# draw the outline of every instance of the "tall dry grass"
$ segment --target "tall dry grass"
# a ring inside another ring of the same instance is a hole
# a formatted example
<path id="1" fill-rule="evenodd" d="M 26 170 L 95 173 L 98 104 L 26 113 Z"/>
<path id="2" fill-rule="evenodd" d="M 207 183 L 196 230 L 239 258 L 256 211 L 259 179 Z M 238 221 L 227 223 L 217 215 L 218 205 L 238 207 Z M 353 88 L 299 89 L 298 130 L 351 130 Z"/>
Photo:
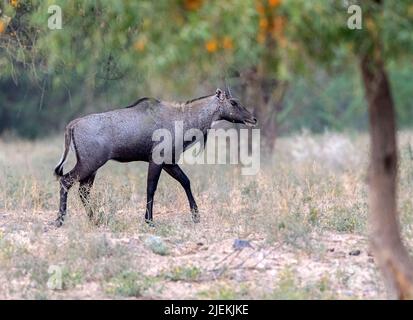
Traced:
<path id="1" fill-rule="evenodd" d="M 89 223 L 75 187 L 70 192 L 67 219 L 63 228 L 58 230 L 50 229 L 46 222 L 56 219 L 59 187 L 51 172 L 61 153 L 62 141 L 60 137 L 32 142 L 14 140 L 8 141 L 0 140 L 0 262 L 2 276 L 19 279 L 13 288 L 3 283 L 6 297 L 55 298 L 62 293 L 48 290 L 45 285 L 49 276 L 47 269 L 51 264 L 62 265 L 67 289 L 75 296 L 85 297 L 141 296 L 146 294 L 157 295 L 163 286 L 181 281 L 193 282 L 202 275 L 202 266 L 184 265 L 166 272 L 145 264 L 147 258 L 139 249 L 157 251 L 157 256 L 162 255 L 167 268 L 179 250 L 191 244 L 200 243 L 204 246 L 213 246 L 231 239 L 251 239 L 269 247 L 282 244 L 294 251 L 322 257 L 327 249 L 321 238 L 325 235 L 348 234 L 366 238 L 367 196 L 366 175 L 368 155 L 368 140 L 366 135 L 327 133 L 317 136 L 305 132 L 277 140 L 275 154 L 261 158 L 261 170 L 257 176 L 241 176 L 239 167 L 231 165 L 182 166 L 191 180 L 194 194 L 201 212 L 201 224 L 192 224 L 185 194 L 178 183 L 164 173 L 161 178 L 155 198 L 154 213 L 156 228 L 149 228 L 143 221 L 146 195 L 146 163 L 121 164 L 112 162 L 99 170 L 92 193 L 96 224 Z M 215 288 L 202 283 L 198 297 L 274 297 L 310 297 L 341 297 L 335 290 L 326 290 L 320 295 L 320 287 L 328 286 L 321 280 L 296 295 L 289 293 L 287 286 L 297 287 L 296 279 L 285 269 L 279 276 L 278 286 L 259 292 L 238 286 L 230 289 L 213 281 Z M 413 192 L 411 187 L 413 179 L 413 161 L 410 155 L 409 144 L 413 144 L 413 133 L 402 131 L 399 135 L 400 156 L 399 175 L 399 207 L 404 237 L 410 245 L 413 240 Z M 166 245 L 155 250 L 147 241 L 148 237 L 156 237 Z M 100 283 L 83 290 L 84 284 Z M 75 163 L 72 155 L 67 168 Z"/>

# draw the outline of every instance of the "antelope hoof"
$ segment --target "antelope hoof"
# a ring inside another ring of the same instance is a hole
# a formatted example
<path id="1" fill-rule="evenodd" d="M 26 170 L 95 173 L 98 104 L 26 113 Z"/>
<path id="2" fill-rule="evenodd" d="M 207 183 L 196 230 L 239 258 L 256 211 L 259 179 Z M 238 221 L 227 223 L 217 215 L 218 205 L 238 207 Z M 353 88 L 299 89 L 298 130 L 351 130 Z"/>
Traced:
<path id="1" fill-rule="evenodd" d="M 50 223 L 52 225 L 56 227 L 57 228 L 61 227 L 63 223 L 63 221 L 61 219 L 57 218 L 56 220 Z"/>
<path id="2" fill-rule="evenodd" d="M 91 222 L 95 221 L 94 220 L 94 212 L 93 211 L 89 211 L 87 214 L 88 217 Z"/>
<path id="3" fill-rule="evenodd" d="M 155 228 L 155 225 L 153 221 L 154 220 L 145 219 L 145 221 L 148 226 L 153 228 L 154 226 Z"/>
<path id="4" fill-rule="evenodd" d="M 195 211 L 197 212 L 193 211 L 195 212 L 192 212 L 192 221 L 195 223 L 200 223 L 200 216 L 199 212 Z"/>

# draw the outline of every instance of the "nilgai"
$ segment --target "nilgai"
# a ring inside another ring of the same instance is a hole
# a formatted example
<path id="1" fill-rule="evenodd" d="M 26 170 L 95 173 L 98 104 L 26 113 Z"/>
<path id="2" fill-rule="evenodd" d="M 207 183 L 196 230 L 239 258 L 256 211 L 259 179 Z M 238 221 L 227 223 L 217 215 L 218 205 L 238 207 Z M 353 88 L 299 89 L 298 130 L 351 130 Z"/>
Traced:
<path id="1" fill-rule="evenodd" d="M 150 98 L 141 98 L 133 104 L 127 107 L 106 112 L 88 115 L 71 121 L 66 127 L 64 152 L 60 161 L 54 170 L 55 174 L 60 180 L 60 204 L 58 216 L 55 222 L 56 226 L 60 227 L 64 220 L 67 208 L 67 198 L 68 192 L 75 182 L 80 182 L 79 195 L 90 219 L 94 216 L 89 201 L 90 191 L 94 181 L 97 170 L 109 160 L 113 160 L 121 162 L 144 161 L 149 163 L 147 179 L 147 198 L 145 220 L 151 224 L 153 220 L 152 212 L 154 195 L 162 169 L 181 184 L 185 191 L 188 198 L 193 221 L 198 223 L 200 219 L 197 205 L 192 194 L 189 179 L 175 161 L 185 149 L 195 142 L 184 144 L 182 150 L 172 156 L 174 160 L 170 163 L 158 163 L 152 159 L 153 148 L 160 142 L 153 141 L 153 133 L 158 129 L 165 129 L 170 131 L 174 137 L 174 130 L 176 121 L 182 121 L 184 131 L 193 128 L 201 130 L 206 141 L 208 131 L 214 121 L 225 120 L 235 123 L 242 123 L 252 126 L 256 125 L 257 121 L 252 114 L 235 99 L 231 95 L 229 91 L 217 89 L 215 94 L 195 99 L 179 105 Z M 73 169 L 67 173 L 63 175 L 63 166 L 66 160 L 71 144 L 73 145 L 77 161 Z"/>

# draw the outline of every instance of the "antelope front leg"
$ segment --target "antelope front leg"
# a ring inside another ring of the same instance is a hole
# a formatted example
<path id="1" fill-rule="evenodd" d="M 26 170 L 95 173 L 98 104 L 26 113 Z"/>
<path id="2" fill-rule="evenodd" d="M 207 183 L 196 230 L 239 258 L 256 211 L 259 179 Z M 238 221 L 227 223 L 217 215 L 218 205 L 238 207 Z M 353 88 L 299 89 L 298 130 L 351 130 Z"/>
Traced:
<path id="1" fill-rule="evenodd" d="M 192 219 L 194 223 L 199 223 L 200 221 L 200 216 L 197 205 L 194 198 L 191 190 L 190 181 L 189 179 L 179 166 L 176 164 L 169 164 L 164 166 L 164 170 L 172 177 L 178 181 L 184 189 L 186 193 L 189 203 L 192 216 Z"/>
<path id="2" fill-rule="evenodd" d="M 147 180 L 147 202 L 146 207 L 145 220 L 148 224 L 153 225 L 153 202 L 154 196 L 162 169 L 163 166 L 155 163 L 151 161 L 150 163 L 149 161 Z"/>

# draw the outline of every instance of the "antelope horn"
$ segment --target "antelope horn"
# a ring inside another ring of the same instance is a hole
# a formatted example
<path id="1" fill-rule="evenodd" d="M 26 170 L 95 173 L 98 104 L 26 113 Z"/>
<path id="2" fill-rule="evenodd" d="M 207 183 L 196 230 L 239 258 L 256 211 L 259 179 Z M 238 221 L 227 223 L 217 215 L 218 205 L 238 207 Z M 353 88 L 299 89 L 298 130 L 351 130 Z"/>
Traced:
<path id="1" fill-rule="evenodd" d="M 227 87 L 227 88 L 229 95 L 230 98 L 232 98 L 232 93 L 230 89 L 230 86 Z"/>
<path id="2" fill-rule="evenodd" d="M 228 98 L 232 98 L 232 94 L 230 89 L 226 80 L 226 77 L 225 79 L 225 92 Z"/>

